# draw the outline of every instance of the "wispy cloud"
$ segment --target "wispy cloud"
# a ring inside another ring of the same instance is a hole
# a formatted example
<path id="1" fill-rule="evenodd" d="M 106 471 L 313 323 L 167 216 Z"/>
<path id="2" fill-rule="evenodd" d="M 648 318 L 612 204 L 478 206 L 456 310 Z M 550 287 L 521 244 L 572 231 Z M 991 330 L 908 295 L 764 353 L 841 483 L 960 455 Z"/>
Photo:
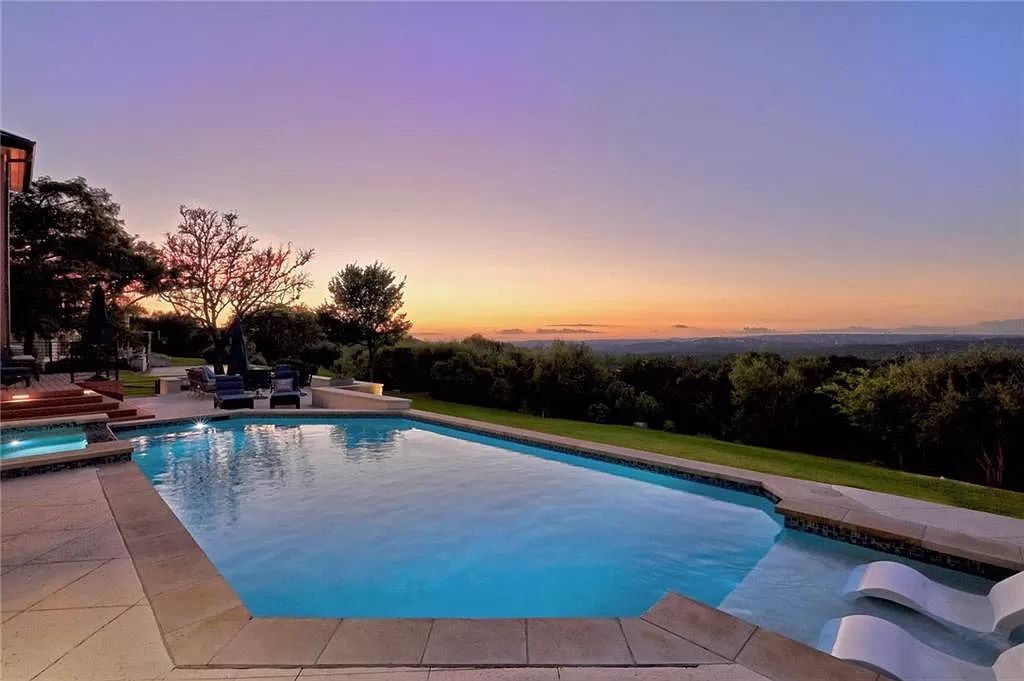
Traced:
<path id="1" fill-rule="evenodd" d="M 555 323 L 547 325 L 548 327 L 563 328 L 613 328 L 619 325 L 596 323 Z"/>
<path id="2" fill-rule="evenodd" d="M 681 329 L 687 329 L 691 328 L 689 325 L 685 324 L 676 324 L 672 325 L 672 328 Z"/>
<path id="3" fill-rule="evenodd" d="M 748 334 L 764 334 L 773 333 L 777 330 L 772 328 L 766 327 L 744 327 L 742 330 L 743 333 Z"/>
<path id="4" fill-rule="evenodd" d="M 577 326 L 564 326 L 562 327 L 542 327 L 537 329 L 535 333 L 538 334 L 601 334 L 602 332 L 588 328 Z"/>
<path id="5" fill-rule="evenodd" d="M 527 332 L 520 328 L 508 328 L 506 329 L 502 329 L 497 331 L 498 334 L 505 335 L 519 335 L 524 334 Z"/>

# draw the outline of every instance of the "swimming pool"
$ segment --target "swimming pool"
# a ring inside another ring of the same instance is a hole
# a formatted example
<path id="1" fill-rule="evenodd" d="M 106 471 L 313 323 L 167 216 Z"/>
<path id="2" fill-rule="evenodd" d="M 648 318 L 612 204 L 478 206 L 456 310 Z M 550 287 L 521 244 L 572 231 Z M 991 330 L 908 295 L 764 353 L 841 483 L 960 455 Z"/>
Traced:
<path id="1" fill-rule="evenodd" d="M 82 428 L 77 426 L 37 428 L 21 429 L 23 428 L 5 429 L 0 433 L 0 460 L 7 460 L 29 456 L 49 454 L 60 452 L 85 449 L 88 444 L 86 434 Z"/>
<path id="2" fill-rule="evenodd" d="M 864 561 L 893 558 L 886 554 L 786 529 L 768 499 L 644 470 L 402 418 L 297 418 L 248 418 L 120 432 L 119 438 L 134 440 L 135 460 L 254 615 L 306 617 L 545 617 L 633 616 L 643 613 L 668 591 L 676 591 L 813 645 L 827 619 L 856 612 L 882 615 L 907 627 L 921 639 L 983 663 L 991 661 L 1002 647 L 998 642 L 933 626 L 914 614 L 880 603 L 843 601 L 839 593 L 851 569 Z M 936 579 L 972 590 L 986 590 L 991 582 L 932 566 L 914 565 Z"/>

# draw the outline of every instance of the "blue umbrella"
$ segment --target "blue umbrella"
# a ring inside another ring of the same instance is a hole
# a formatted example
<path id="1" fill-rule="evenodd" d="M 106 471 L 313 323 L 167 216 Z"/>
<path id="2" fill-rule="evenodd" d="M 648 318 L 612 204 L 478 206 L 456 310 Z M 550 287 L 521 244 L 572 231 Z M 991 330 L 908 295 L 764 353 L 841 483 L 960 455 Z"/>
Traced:
<path id="1" fill-rule="evenodd" d="M 249 367 L 249 363 L 243 330 L 240 322 L 236 320 L 233 324 L 230 330 L 230 346 L 228 360 L 228 374 L 235 375 L 244 375 Z"/>

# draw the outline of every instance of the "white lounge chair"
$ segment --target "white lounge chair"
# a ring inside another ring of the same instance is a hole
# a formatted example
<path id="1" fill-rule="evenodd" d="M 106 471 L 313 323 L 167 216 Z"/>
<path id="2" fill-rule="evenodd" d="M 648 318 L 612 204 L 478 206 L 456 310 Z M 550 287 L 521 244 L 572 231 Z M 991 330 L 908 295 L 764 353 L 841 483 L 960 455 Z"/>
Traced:
<path id="1" fill-rule="evenodd" d="M 866 615 L 852 615 L 828 621 L 821 631 L 818 648 L 838 658 L 856 662 L 875 671 L 901 681 L 1021 681 L 1024 677 L 1024 644 L 1018 645 L 1003 652 L 992 667 L 985 667 L 969 663 L 936 650 L 922 643 L 896 625 L 882 619 Z"/>
<path id="2" fill-rule="evenodd" d="M 1017 627 L 1024 625 L 1024 571 L 995 584 L 987 595 L 970 594 L 937 583 L 910 567 L 897 562 L 879 561 L 859 566 L 853 570 L 843 593 L 845 598 L 872 597 L 892 601 L 946 624 L 951 624 L 981 632 L 1008 635 Z"/>

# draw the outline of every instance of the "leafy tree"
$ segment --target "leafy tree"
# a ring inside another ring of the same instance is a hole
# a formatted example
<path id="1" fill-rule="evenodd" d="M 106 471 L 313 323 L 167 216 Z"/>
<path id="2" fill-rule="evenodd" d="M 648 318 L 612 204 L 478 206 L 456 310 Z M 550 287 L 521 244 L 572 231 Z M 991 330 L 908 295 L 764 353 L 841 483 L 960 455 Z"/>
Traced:
<path id="1" fill-rule="evenodd" d="M 556 341 L 538 354 L 530 384 L 529 402 L 532 409 L 545 416 L 572 418 L 584 418 L 599 389 L 607 383 L 607 371 L 588 345 Z"/>
<path id="2" fill-rule="evenodd" d="M 272 362 L 293 356 L 299 356 L 325 341 L 326 337 L 318 322 L 316 313 L 305 306 L 276 305 L 252 312 L 246 321 L 245 331 L 247 340 L 251 341 L 265 359 Z"/>
<path id="3" fill-rule="evenodd" d="M 168 234 L 161 250 L 161 257 L 167 268 L 178 273 L 174 285 L 161 293 L 160 297 L 172 305 L 176 313 L 194 319 L 214 344 L 214 361 L 217 371 L 221 372 L 226 340 L 221 324 L 231 317 L 247 320 L 252 313 L 269 306 L 293 303 L 312 283 L 303 269 L 315 255 L 313 250 L 294 250 L 291 244 L 261 247 L 258 238 L 248 232 L 235 213 L 223 213 L 205 208 L 180 206 L 181 221 L 175 233 Z"/>
<path id="4" fill-rule="evenodd" d="M 378 261 L 364 267 L 350 263 L 329 282 L 330 299 L 319 308 L 318 315 L 330 339 L 343 344 L 358 345 L 366 349 L 368 378 L 373 381 L 376 356 L 380 350 L 394 345 L 405 338 L 412 324 L 401 310 L 404 303 L 404 292 L 405 280 L 398 281 L 394 272 Z"/>
<path id="5" fill-rule="evenodd" d="M 209 343 L 209 341 L 194 319 L 169 311 L 167 312 L 158 312 L 137 317 L 134 323 L 139 330 L 152 332 L 152 346 L 154 351 L 180 357 L 197 357 Z"/>
<path id="6" fill-rule="evenodd" d="M 49 335 L 59 330 L 80 329 L 84 321 L 92 290 L 100 284 L 114 307 L 124 306 L 141 296 L 157 292 L 166 284 L 169 273 L 157 257 L 153 246 L 127 233 L 120 217 L 120 207 L 106 190 L 89 186 L 83 177 L 61 181 L 42 176 L 26 192 L 12 195 L 10 244 L 12 329 L 24 338 L 26 346 L 31 346 L 37 334 Z"/>
<path id="7" fill-rule="evenodd" d="M 771 353 L 747 353 L 736 357 L 728 376 L 733 387 L 732 398 L 735 410 L 734 429 L 743 441 L 762 444 L 770 443 L 773 434 L 777 433 L 788 396 L 788 389 L 786 377 L 787 363 L 778 355 Z"/>

